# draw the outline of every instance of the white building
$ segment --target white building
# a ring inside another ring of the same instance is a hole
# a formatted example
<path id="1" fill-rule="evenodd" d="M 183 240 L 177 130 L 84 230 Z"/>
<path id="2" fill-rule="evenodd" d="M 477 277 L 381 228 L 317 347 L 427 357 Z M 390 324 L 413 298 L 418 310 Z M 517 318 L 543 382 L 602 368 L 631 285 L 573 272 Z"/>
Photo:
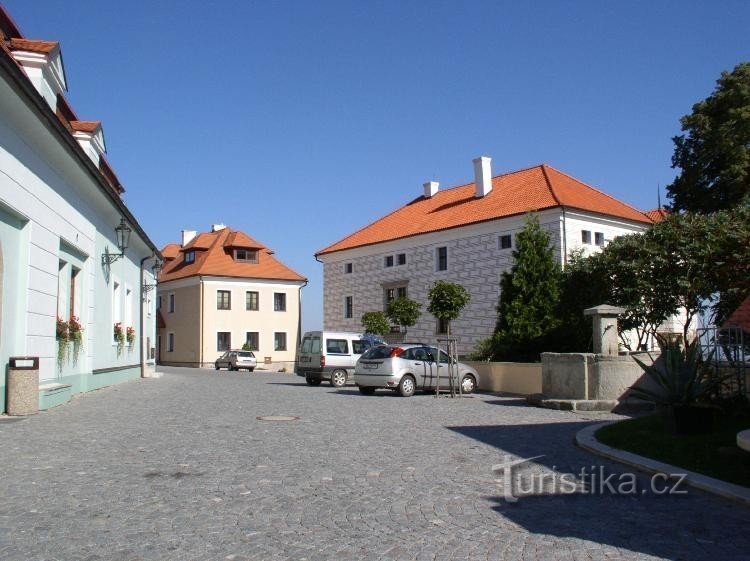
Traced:
<path id="1" fill-rule="evenodd" d="M 471 293 L 471 302 L 450 328 L 457 338 L 459 355 L 471 353 L 478 341 L 491 335 L 496 324 L 500 274 L 511 268 L 515 234 L 523 227 L 525 215 L 532 210 L 538 214 L 542 227 L 550 232 L 557 257 L 562 265 L 572 251 L 594 252 L 618 235 L 642 231 L 655 221 L 650 216 L 547 165 L 542 165 L 492 177 L 489 156 L 474 159 L 475 182 L 441 191 L 437 182 L 425 183 L 423 193 L 399 209 L 318 252 L 316 256 L 324 265 L 324 329 L 356 331 L 361 329 L 361 315 L 368 310 L 385 310 L 389 300 L 404 295 L 423 304 L 420 321 L 408 330 L 408 340 L 433 341 L 437 335 L 445 332 L 445 327 L 427 312 L 427 291 L 436 280 L 446 280 L 462 284 Z"/>
<path id="2" fill-rule="evenodd" d="M 273 251 L 244 233 L 221 225 L 214 225 L 210 232 L 183 231 L 182 244 L 169 244 L 162 250 L 166 261 L 160 277 L 158 293 L 160 323 L 159 327 L 158 354 L 160 363 L 179 366 L 213 367 L 214 362 L 225 350 L 238 349 L 247 343 L 258 359 L 260 368 L 292 368 L 299 337 L 301 316 L 301 290 L 308 281 L 277 259 Z"/>
<path id="3" fill-rule="evenodd" d="M 10 357 L 31 356 L 39 358 L 40 408 L 44 409 L 69 400 L 71 395 L 147 374 L 153 367 L 152 347 L 155 340 L 155 308 L 147 293 L 147 286 L 155 284 L 150 269 L 160 254 L 120 197 L 124 190 L 105 158 L 104 136 L 99 121 L 80 121 L 64 97 L 67 85 L 58 43 L 25 39 L 5 11 L 0 9 L 0 201 L 0 362 L 5 372 Z M 80 343 L 69 341 L 64 336 L 73 325 L 82 327 Z M 117 323 L 131 338 L 118 343 L 113 334 Z M 5 409 L 5 374 L 0 379 L 0 411 Z"/>

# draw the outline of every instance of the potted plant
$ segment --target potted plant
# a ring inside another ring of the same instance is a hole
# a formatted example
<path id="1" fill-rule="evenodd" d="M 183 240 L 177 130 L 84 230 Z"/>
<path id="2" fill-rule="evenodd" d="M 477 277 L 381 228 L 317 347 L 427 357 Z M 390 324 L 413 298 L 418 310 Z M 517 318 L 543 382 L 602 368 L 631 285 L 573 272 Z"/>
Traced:
<path id="1" fill-rule="evenodd" d="M 117 352 L 118 356 L 120 355 L 124 346 L 125 340 L 125 332 L 121 322 L 114 323 L 114 328 L 113 332 L 114 340 L 117 344 Z"/>
<path id="2" fill-rule="evenodd" d="M 717 408 L 708 402 L 707 398 L 720 381 L 716 378 L 711 378 L 704 369 L 697 340 L 686 345 L 684 349 L 675 341 L 662 341 L 662 355 L 649 366 L 636 356 L 632 357 L 644 371 L 652 387 L 641 384 L 630 388 L 632 396 L 650 401 L 661 407 L 666 414 L 668 427 L 677 434 L 696 434 L 702 432 L 709 432 L 712 428 Z"/>
<path id="3" fill-rule="evenodd" d="M 126 330 L 126 339 L 129 346 L 132 346 L 134 342 L 136 337 L 135 330 L 132 326 L 128 326 Z"/>
<path id="4" fill-rule="evenodd" d="M 57 359 L 58 369 L 62 371 L 63 364 L 67 361 L 68 351 L 68 343 L 70 339 L 69 323 L 65 321 L 60 317 L 58 315 L 56 322 L 56 338 L 58 345 L 58 350 Z"/>
<path id="5" fill-rule="evenodd" d="M 83 328 L 78 317 L 73 315 L 68 322 L 68 328 L 69 338 L 73 343 L 73 359 L 75 365 L 77 362 L 82 343 L 82 336 Z"/>

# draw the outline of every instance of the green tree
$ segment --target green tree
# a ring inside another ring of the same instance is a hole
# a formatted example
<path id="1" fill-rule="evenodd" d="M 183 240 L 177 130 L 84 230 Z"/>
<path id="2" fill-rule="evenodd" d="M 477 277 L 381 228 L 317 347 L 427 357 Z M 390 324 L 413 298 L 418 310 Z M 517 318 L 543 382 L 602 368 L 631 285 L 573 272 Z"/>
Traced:
<path id="1" fill-rule="evenodd" d="M 516 247 L 513 252 L 514 263 L 510 271 L 502 273 L 500 282 L 501 294 L 497 309 L 498 313 L 495 341 L 495 358 L 509 360 L 538 360 L 548 335 L 555 329 L 558 323 L 557 308 L 559 294 L 560 268 L 555 259 L 548 232 L 542 230 L 537 215 L 529 215 L 522 230 L 516 236 Z"/>
<path id="2" fill-rule="evenodd" d="M 450 322 L 458 317 L 463 309 L 470 302 L 471 297 L 468 291 L 460 284 L 444 281 L 436 281 L 428 292 L 428 312 L 437 318 L 448 322 L 448 335 L 450 335 Z"/>
<path id="3" fill-rule="evenodd" d="M 403 296 L 394 299 L 389 302 L 386 313 L 389 319 L 394 323 L 404 327 L 410 327 L 416 324 L 421 314 L 421 304 L 407 297 Z"/>
<path id="4" fill-rule="evenodd" d="M 381 311 L 368 311 L 363 314 L 361 318 L 361 323 L 364 328 L 366 333 L 384 336 L 390 332 L 390 323 L 385 313 Z"/>
<path id="5" fill-rule="evenodd" d="M 723 72 L 712 95 L 694 105 L 692 113 L 681 118 L 682 131 L 686 133 L 673 138 L 675 147 L 672 159 L 672 168 L 680 168 L 681 172 L 666 189 L 672 201 L 672 211 L 712 212 L 741 204 L 747 204 L 750 200 L 750 62 L 744 62 L 737 65 L 731 73 Z"/>

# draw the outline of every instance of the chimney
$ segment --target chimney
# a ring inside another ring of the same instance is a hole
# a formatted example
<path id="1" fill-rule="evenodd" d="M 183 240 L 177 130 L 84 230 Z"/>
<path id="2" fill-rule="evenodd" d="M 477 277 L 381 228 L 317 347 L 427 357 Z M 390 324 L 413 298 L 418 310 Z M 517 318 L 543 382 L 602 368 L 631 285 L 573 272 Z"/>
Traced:
<path id="1" fill-rule="evenodd" d="M 222 230 L 226 228 L 226 225 L 220 223 L 218 224 L 214 224 L 213 223 L 211 232 L 217 232 Z"/>
<path id="2" fill-rule="evenodd" d="M 473 160 L 475 176 L 475 184 L 476 188 L 475 193 L 475 198 L 481 198 L 487 195 L 491 192 L 492 188 L 491 158 L 487 156 L 481 156 Z"/>
<path id="3" fill-rule="evenodd" d="M 439 188 L 439 182 L 434 181 L 430 181 L 423 184 L 424 190 L 424 197 L 429 198 L 433 197 L 438 192 Z"/>
<path id="4" fill-rule="evenodd" d="M 182 247 L 186 246 L 189 242 L 195 238 L 197 234 L 197 231 L 193 230 L 182 230 Z"/>

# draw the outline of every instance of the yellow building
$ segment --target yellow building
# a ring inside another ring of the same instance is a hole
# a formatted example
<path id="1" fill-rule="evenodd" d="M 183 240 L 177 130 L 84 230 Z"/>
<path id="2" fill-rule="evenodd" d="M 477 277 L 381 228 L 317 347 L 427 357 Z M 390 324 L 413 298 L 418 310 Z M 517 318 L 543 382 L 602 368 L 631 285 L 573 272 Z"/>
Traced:
<path id="1" fill-rule="evenodd" d="M 165 365 L 203 367 L 213 367 L 214 362 L 225 350 L 241 348 L 246 342 L 255 353 L 261 369 L 265 363 L 270 368 L 292 368 L 300 330 L 301 314 L 301 290 L 308 281 L 274 257 L 273 251 L 244 233 L 221 225 L 214 225 L 210 232 L 183 231 L 182 244 L 172 243 L 163 248 L 165 263 L 159 279 L 157 301 L 159 309 L 158 362 Z"/>

